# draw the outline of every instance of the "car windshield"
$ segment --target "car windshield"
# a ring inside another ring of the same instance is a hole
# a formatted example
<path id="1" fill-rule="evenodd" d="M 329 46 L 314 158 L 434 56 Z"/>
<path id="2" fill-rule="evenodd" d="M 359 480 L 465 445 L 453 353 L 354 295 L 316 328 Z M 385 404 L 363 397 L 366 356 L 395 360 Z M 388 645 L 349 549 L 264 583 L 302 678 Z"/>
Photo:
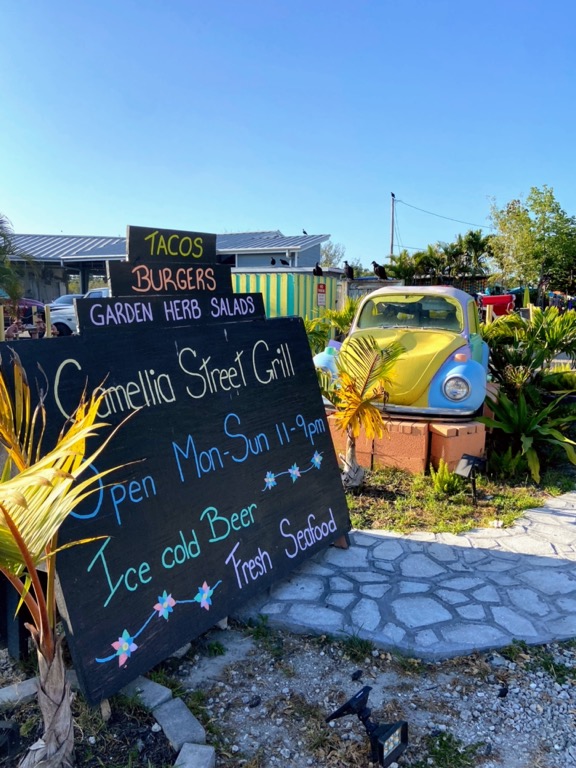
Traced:
<path id="1" fill-rule="evenodd" d="M 414 294 L 396 294 L 390 295 L 377 296 L 367 301 L 362 310 L 358 322 L 358 329 L 381 328 L 418 328 L 428 330 L 442 329 L 457 332 L 463 332 L 463 312 L 458 302 L 451 297 L 437 296 L 426 296 Z"/>

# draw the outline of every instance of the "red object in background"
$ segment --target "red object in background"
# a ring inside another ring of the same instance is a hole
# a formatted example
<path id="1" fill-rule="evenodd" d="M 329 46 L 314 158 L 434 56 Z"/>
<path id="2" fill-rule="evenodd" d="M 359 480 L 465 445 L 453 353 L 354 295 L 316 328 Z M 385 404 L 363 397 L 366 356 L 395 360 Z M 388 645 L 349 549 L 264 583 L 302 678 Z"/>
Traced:
<path id="1" fill-rule="evenodd" d="M 493 308 L 493 312 L 495 316 L 501 316 L 513 311 L 515 304 L 515 298 L 513 294 L 504 294 L 500 295 L 484 295 L 480 296 L 480 304 L 482 308 L 491 305 Z"/>

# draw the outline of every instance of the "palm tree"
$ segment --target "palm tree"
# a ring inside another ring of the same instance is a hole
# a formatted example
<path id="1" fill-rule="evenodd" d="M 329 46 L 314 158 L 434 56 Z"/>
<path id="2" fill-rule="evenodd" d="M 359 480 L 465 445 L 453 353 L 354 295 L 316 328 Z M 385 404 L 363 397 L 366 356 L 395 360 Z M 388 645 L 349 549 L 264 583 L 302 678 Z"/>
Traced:
<path id="1" fill-rule="evenodd" d="M 11 262 L 11 258 L 19 253 L 14 243 L 12 227 L 7 217 L 0 213 L 0 288 L 3 293 L 7 295 L 10 302 L 16 308 L 19 300 L 22 298 L 24 289 L 22 283 Z"/>
<path id="2" fill-rule="evenodd" d="M 346 457 L 342 457 L 344 465 L 342 481 L 345 488 L 358 487 L 363 483 L 364 470 L 358 463 L 356 453 L 356 441 L 362 428 L 369 440 L 382 436 L 386 430 L 381 410 L 376 405 L 386 403 L 388 394 L 385 388 L 396 359 L 405 351 L 401 345 L 394 343 L 381 350 L 373 337 L 349 337 L 335 361 L 339 376 L 334 380 L 326 371 L 317 371 L 323 396 L 336 407 L 334 418 L 336 427 L 347 434 Z"/>
<path id="3" fill-rule="evenodd" d="M 97 391 L 88 399 L 83 395 L 75 413 L 60 435 L 54 448 L 42 455 L 41 446 L 45 423 L 45 410 L 42 400 L 33 410 L 27 377 L 18 357 L 13 356 L 13 382 L 9 387 L 5 371 L 0 371 L 0 441 L 6 451 L 6 459 L 0 480 L 0 570 L 17 591 L 30 614 L 32 620 L 27 625 L 38 656 L 38 701 L 44 724 L 44 736 L 33 745 L 21 763 L 21 768 L 56 768 L 73 765 L 74 741 L 70 686 L 66 681 L 61 642 L 56 629 L 55 574 L 58 529 L 79 503 L 98 487 L 99 479 L 113 470 L 81 478 L 82 473 L 104 449 L 116 430 L 112 433 L 91 453 L 87 451 L 88 441 L 108 425 L 96 422 L 98 409 L 105 392 Z M 39 570 L 45 570 L 45 587 L 40 580 Z"/>
<path id="4" fill-rule="evenodd" d="M 413 257 L 417 270 L 417 274 L 424 276 L 428 276 L 436 278 L 441 274 L 447 265 L 446 260 L 442 251 L 438 245 L 428 245 L 425 250 L 414 253 Z"/>
<path id="5" fill-rule="evenodd" d="M 404 280 L 406 285 L 411 285 L 417 270 L 417 267 L 414 259 L 405 248 L 397 256 L 391 255 L 388 270 L 391 276 L 395 278 Z"/>

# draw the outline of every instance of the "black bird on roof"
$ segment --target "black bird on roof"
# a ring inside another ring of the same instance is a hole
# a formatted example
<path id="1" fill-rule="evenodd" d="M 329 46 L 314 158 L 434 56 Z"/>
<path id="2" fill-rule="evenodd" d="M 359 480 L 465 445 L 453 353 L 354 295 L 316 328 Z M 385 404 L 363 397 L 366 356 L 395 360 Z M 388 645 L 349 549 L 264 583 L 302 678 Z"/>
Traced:
<path id="1" fill-rule="evenodd" d="M 314 276 L 321 276 L 323 275 L 323 271 L 318 261 L 312 271 Z"/>
<path id="2" fill-rule="evenodd" d="M 280 259 L 280 263 L 285 266 L 289 266 L 291 264 L 285 259 Z"/>
<path id="3" fill-rule="evenodd" d="M 385 267 L 383 265 L 379 265 L 377 262 L 373 261 L 372 264 L 374 269 L 374 273 L 378 278 L 383 280 L 387 280 L 387 275 Z"/>
<path id="4" fill-rule="evenodd" d="M 349 265 L 347 261 L 344 261 L 344 270 L 346 279 L 351 280 L 355 279 L 354 278 L 354 271 L 353 267 Z"/>
<path id="5" fill-rule="evenodd" d="M 308 235 L 307 231 L 304 229 L 303 228 L 302 232 L 304 235 Z"/>
<path id="6" fill-rule="evenodd" d="M 272 257 L 270 261 L 271 266 L 272 265 L 276 265 L 276 259 Z"/>

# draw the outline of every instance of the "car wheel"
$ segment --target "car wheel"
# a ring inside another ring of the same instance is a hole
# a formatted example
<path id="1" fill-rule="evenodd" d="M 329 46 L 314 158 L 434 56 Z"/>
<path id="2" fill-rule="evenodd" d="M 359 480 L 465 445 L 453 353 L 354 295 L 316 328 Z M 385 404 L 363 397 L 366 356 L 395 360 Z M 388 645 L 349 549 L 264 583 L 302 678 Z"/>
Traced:
<path id="1" fill-rule="evenodd" d="M 70 328 L 66 325 L 62 323 L 55 323 L 53 324 L 57 331 L 59 336 L 68 336 L 72 334 Z"/>

